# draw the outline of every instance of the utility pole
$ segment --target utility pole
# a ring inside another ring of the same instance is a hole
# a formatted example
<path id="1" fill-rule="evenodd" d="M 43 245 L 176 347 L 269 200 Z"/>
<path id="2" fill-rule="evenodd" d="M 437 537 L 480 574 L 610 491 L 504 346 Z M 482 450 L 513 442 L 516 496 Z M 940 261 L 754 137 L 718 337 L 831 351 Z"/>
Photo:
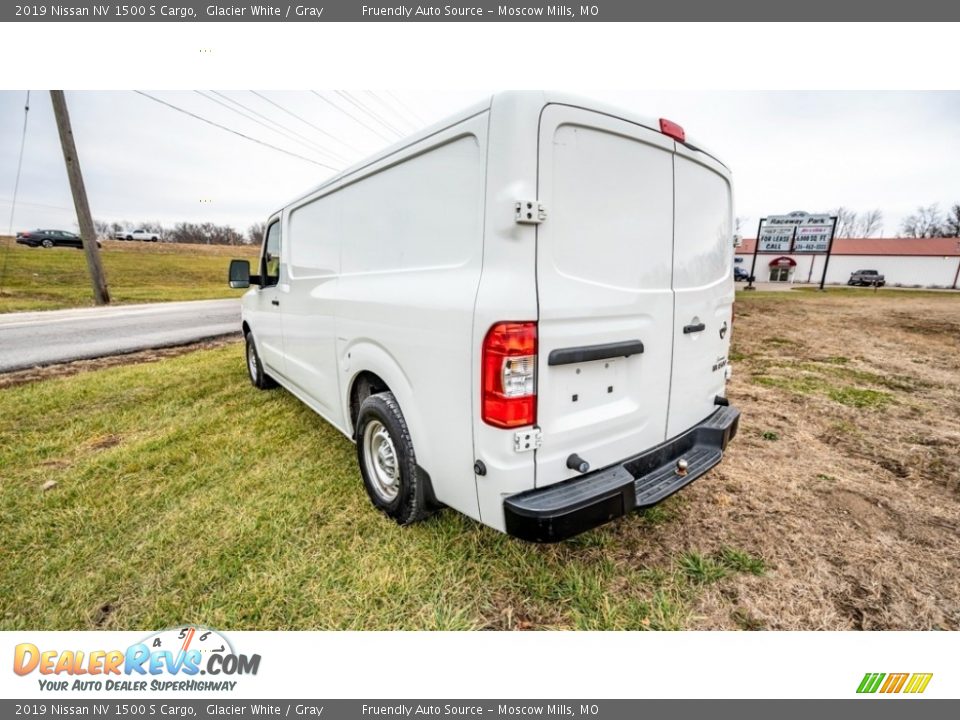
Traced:
<path id="1" fill-rule="evenodd" d="M 93 291 L 95 305 L 105 305 L 110 303 L 109 293 L 100 257 L 96 234 L 85 189 L 63 90 L 51 90 L 50 94 L 75 207 L 79 223 L 82 242 Z"/>

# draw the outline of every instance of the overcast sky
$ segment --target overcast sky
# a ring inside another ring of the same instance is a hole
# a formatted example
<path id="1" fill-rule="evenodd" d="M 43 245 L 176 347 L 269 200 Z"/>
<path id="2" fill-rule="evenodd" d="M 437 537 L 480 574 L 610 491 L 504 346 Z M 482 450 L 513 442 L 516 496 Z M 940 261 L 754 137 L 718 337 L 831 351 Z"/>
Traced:
<path id="1" fill-rule="evenodd" d="M 841 205 L 861 211 L 876 208 L 883 210 L 885 235 L 893 235 L 917 205 L 937 202 L 943 208 L 960 201 L 960 92 L 620 92 L 584 93 L 644 115 L 674 119 L 732 168 L 734 174 L 736 214 L 746 219 L 741 234 L 753 237 L 759 216 L 799 210 L 822 212 Z M 212 222 L 230 224 L 241 231 L 333 173 L 329 169 L 246 140 L 129 91 L 66 93 L 93 214 L 106 221 Z M 414 130 L 485 97 L 485 92 L 367 90 L 320 90 L 323 99 L 307 91 L 224 91 L 222 95 L 148 90 L 151 95 L 257 139 L 336 168 L 345 167 Z M 48 92 L 32 91 L 23 169 L 12 230 L 46 227 L 77 229 Z M 23 119 L 24 92 L 0 91 L 0 233 L 8 229 Z M 365 114 L 351 99 L 374 114 Z"/>

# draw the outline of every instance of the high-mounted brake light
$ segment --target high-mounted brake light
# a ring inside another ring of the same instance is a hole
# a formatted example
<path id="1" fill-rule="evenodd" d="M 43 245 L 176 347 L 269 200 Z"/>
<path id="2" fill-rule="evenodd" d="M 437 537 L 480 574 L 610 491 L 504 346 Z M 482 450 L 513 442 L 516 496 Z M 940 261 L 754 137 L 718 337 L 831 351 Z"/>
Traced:
<path id="1" fill-rule="evenodd" d="M 488 424 L 499 427 L 508 428 L 530 425 L 536 423 L 536 393 L 535 376 L 537 356 L 537 324 L 533 322 L 500 322 L 491 327 L 483 341 L 481 386 L 482 398 L 482 420 Z"/>
<path id="2" fill-rule="evenodd" d="M 661 117 L 659 121 L 661 133 L 673 138 L 678 141 L 685 142 L 685 131 L 681 125 Z"/>

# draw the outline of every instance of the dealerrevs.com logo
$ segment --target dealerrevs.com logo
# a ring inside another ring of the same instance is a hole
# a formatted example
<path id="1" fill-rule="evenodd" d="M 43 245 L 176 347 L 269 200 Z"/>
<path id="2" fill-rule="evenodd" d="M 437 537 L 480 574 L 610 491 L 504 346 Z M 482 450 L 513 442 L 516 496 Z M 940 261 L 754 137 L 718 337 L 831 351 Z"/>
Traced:
<path id="1" fill-rule="evenodd" d="M 15 646 L 13 669 L 17 675 L 28 676 L 36 672 L 40 689 L 46 691 L 233 691 L 237 684 L 236 676 L 257 675 L 261 659 L 259 654 L 238 654 L 223 633 L 200 627 L 188 626 L 158 632 L 122 650 L 103 650 L 47 649 L 28 642 Z"/>

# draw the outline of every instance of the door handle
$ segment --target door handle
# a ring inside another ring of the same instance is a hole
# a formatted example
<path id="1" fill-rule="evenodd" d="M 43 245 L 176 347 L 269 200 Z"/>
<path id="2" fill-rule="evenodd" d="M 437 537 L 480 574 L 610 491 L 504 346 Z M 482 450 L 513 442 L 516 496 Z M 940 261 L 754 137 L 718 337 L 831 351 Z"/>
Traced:
<path id="1" fill-rule="evenodd" d="M 279 300 L 277 299 L 272 299 L 271 302 L 271 304 L 275 306 L 279 306 Z"/>
<path id="2" fill-rule="evenodd" d="M 684 334 L 689 334 L 704 331 L 706 326 L 703 322 L 696 324 L 692 324 L 684 326 L 683 331 Z"/>

